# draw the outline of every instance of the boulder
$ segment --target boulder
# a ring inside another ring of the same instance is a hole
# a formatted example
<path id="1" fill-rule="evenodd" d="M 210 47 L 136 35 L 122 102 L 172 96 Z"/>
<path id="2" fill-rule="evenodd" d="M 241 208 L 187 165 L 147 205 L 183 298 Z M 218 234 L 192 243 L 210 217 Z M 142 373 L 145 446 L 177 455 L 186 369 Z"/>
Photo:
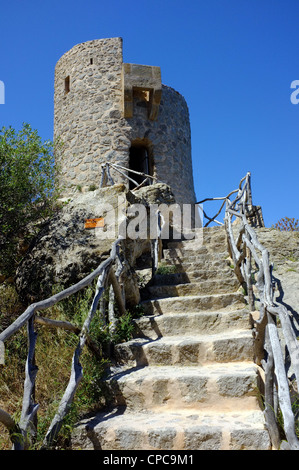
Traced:
<path id="1" fill-rule="evenodd" d="M 172 201 L 173 197 L 170 188 L 166 185 L 155 185 L 146 187 L 134 192 L 128 190 L 125 185 L 121 184 L 79 194 L 63 203 L 61 208 L 42 228 L 37 236 L 33 241 L 18 268 L 15 281 L 17 290 L 23 302 L 28 304 L 51 296 L 54 284 L 64 288 L 76 283 L 90 273 L 105 259 L 109 256 L 112 243 L 118 236 L 128 225 L 130 218 L 124 218 L 132 204 L 141 203 L 148 207 L 148 204 Z M 128 306 L 137 304 L 139 300 L 138 278 L 134 269 L 137 259 L 146 253 L 150 254 L 150 241 L 148 237 L 134 240 L 126 238 L 122 244 L 122 254 L 126 258 L 128 267 L 125 279 L 126 302 Z M 88 228 L 87 221 L 96 218 L 99 226 Z"/>

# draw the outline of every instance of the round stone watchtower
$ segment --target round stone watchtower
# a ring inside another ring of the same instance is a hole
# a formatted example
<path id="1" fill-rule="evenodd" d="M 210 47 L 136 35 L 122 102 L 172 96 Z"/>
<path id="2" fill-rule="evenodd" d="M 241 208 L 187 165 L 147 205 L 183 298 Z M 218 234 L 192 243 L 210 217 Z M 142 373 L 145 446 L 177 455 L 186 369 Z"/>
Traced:
<path id="1" fill-rule="evenodd" d="M 63 195 L 69 196 L 78 188 L 84 191 L 92 187 L 99 187 L 102 165 L 108 162 L 153 176 L 171 187 L 177 203 L 194 203 L 195 199 L 191 155 L 191 140 L 188 108 L 184 98 L 172 88 L 162 85 L 160 67 L 123 63 L 122 38 L 112 38 L 89 41 L 75 46 L 61 57 L 55 68 L 54 119 L 54 139 L 59 137 L 63 145 L 55 156 L 60 169 L 60 185 L 63 189 Z M 111 168 L 111 175 L 115 182 L 129 182 L 119 173 Z M 141 177 L 127 173 L 139 183 Z"/>

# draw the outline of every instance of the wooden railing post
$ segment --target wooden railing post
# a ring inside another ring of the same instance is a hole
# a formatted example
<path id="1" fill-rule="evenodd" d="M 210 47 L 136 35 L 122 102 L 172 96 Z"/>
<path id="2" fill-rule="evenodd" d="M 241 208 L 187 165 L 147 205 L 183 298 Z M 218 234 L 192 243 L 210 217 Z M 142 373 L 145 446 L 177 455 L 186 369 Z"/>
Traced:
<path id="1" fill-rule="evenodd" d="M 295 450 L 299 450 L 299 442 L 296 434 L 288 381 L 283 358 L 277 327 L 272 315 L 278 315 L 281 323 L 281 328 L 291 359 L 291 364 L 294 370 L 298 388 L 299 370 L 299 351 L 298 342 L 291 324 L 288 311 L 281 305 L 274 304 L 274 296 L 272 270 L 269 260 L 269 253 L 259 241 L 255 231 L 250 225 L 247 219 L 247 214 L 250 214 L 252 207 L 251 174 L 248 172 L 240 182 L 238 190 L 233 191 L 226 198 L 225 219 L 225 226 L 230 256 L 233 260 L 235 273 L 241 285 L 245 284 L 248 295 L 248 302 L 251 310 L 255 310 L 255 297 L 252 285 L 252 262 L 256 263 L 257 271 L 256 282 L 260 306 L 260 318 L 255 320 L 256 344 L 255 352 L 258 363 L 265 369 L 265 415 L 271 439 L 274 446 L 278 448 L 280 444 L 280 439 L 275 411 L 275 381 L 277 381 L 277 395 L 284 422 L 284 428 L 289 447 Z M 232 221 L 233 216 L 239 219 L 239 223 L 233 231 Z M 267 353 L 267 361 L 262 357 L 264 349 Z M 238 193 L 232 202 L 229 198 L 234 193 Z M 215 220 L 205 215 L 209 223 Z M 211 200 L 220 200 L 224 198 L 214 198 Z M 233 234 L 236 229 L 239 235 Z"/>
<path id="2" fill-rule="evenodd" d="M 51 307 L 61 300 L 70 296 L 92 283 L 94 279 L 98 276 L 96 291 L 88 314 L 79 333 L 77 328 L 68 322 L 62 322 L 45 319 L 41 317 L 36 317 L 39 323 L 57 327 L 62 327 L 76 332 L 79 336 L 79 340 L 73 356 L 69 382 L 59 405 L 58 410 L 52 421 L 44 440 L 44 447 L 48 448 L 56 438 L 65 416 L 68 412 L 83 373 L 79 358 L 86 342 L 98 355 L 98 349 L 89 338 L 89 328 L 105 288 L 106 282 L 109 276 L 115 286 L 115 290 L 119 293 L 119 284 L 115 281 L 113 274 L 109 275 L 113 263 L 117 258 L 119 253 L 117 247 L 124 237 L 119 237 L 112 245 L 109 258 L 102 262 L 97 269 L 76 284 L 42 301 L 30 305 L 10 326 L 0 333 L 0 339 L 1 345 L 27 323 L 28 339 L 28 352 L 26 364 L 23 402 L 20 422 L 18 426 L 7 412 L 0 409 L 0 420 L 7 428 L 11 435 L 11 439 L 15 449 L 26 449 L 30 443 L 29 436 L 35 437 L 36 429 L 36 415 L 39 405 L 35 403 L 35 380 L 38 369 L 35 363 L 35 347 L 37 335 L 34 329 L 34 323 L 36 312 Z M 125 310 L 120 306 L 122 313 Z M 119 294 L 118 299 L 122 298 Z"/>
<path id="3" fill-rule="evenodd" d="M 37 338 L 37 334 L 34 329 L 34 317 L 32 317 L 27 321 L 28 341 L 28 353 L 26 362 L 25 375 L 24 390 L 22 410 L 21 417 L 19 425 L 25 440 L 25 446 L 30 444 L 30 441 L 36 437 L 37 427 L 37 413 L 39 405 L 34 403 L 35 399 L 35 382 L 38 369 L 35 363 L 35 347 Z M 28 434 L 30 434 L 30 439 L 28 435 Z"/>

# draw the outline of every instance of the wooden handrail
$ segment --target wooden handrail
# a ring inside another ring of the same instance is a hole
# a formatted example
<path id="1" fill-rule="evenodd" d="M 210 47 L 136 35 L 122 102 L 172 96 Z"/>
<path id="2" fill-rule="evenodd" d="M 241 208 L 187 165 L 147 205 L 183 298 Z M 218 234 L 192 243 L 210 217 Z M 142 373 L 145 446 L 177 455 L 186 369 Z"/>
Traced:
<path id="1" fill-rule="evenodd" d="M 119 252 L 119 245 L 124 237 L 119 237 L 112 245 L 110 256 L 105 260 L 90 274 L 74 285 L 44 300 L 32 304 L 9 326 L 0 334 L 0 341 L 3 343 L 27 323 L 28 339 L 29 344 L 25 370 L 25 376 L 23 401 L 20 421 L 17 425 L 11 416 L 0 408 L 0 420 L 12 434 L 13 429 L 19 429 L 19 438 L 12 439 L 14 450 L 28 447 L 28 429 L 33 429 L 39 405 L 34 403 L 34 398 L 35 381 L 38 370 L 34 360 L 37 335 L 34 329 L 34 321 L 36 320 L 40 323 L 72 330 L 79 335 L 79 341 L 73 356 L 70 379 L 57 411 L 44 440 L 44 446 L 48 447 L 56 437 L 61 427 L 64 418 L 68 411 L 78 385 L 82 377 L 82 369 L 79 358 L 86 342 L 94 352 L 98 351 L 97 346 L 91 342 L 88 334 L 91 321 L 96 311 L 100 299 L 104 291 L 108 277 L 115 293 L 115 299 L 121 313 L 125 313 L 125 305 L 124 300 L 120 293 L 121 289 L 118 280 L 121 270 L 118 269 L 118 276 L 114 272 L 112 266 L 116 259 L 120 263 Z M 47 309 L 62 300 L 70 296 L 91 284 L 98 276 L 95 294 L 88 314 L 80 330 L 68 322 L 55 322 L 35 315 L 38 311 Z"/>
<path id="2" fill-rule="evenodd" d="M 105 260 L 90 274 L 74 285 L 44 300 L 32 304 L 10 325 L 0 333 L 0 344 L 4 353 L 4 343 L 14 334 L 27 324 L 28 344 L 29 344 L 25 370 L 24 390 L 21 417 L 18 425 L 8 413 L 0 408 L 0 420 L 6 427 L 10 433 L 14 450 L 26 449 L 30 443 L 29 433 L 34 436 L 34 432 L 39 405 L 34 402 L 36 376 L 38 371 L 35 361 L 35 348 L 37 336 L 34 327 L 34 322 L 51 327 L 66 329 L 72 331 L 79 336 L 78 343 L 73 355 L 70 378 L 57 410 L 43 441 L 43 448 L 49 448 L 56 438 L 62 425 L 64 419 L 68 412 L 78 386 L 83 376 L 83 371 L 79 359 L 85 344 L 99 357 L 101 350 L 89 337 L 89 328 L 105 289 L 110 284 L 108 313 L 110 329 L 114 331 L 117 321 L 114 315 L 114 300 L 118 308 L 119 314 L 123 316 L 126 312 L 124 293 L 119 280 L 126 273 L 126 263 L 122 261 L 119 252 L 120 245 L 124 238 L 120 236 L 112 245 L 109 257 Z M 98 277 L 94 297 L 88 314 L 81 328 L 65 321 L 51 320 L 36 314 L 40 311 L 47 309 L 76 293 L 91 284 Z M 161 214 L 158 210 L 156 216 L 156 238 L 151 240 L 152 270 L 152 277 L 156 271 L 161 252 L 161 234 L 164 221 Z M 116 269 L 112 267 L 116 262 Z"/>
<path id="3" fill-rule="evenodd" d="M 101 175 L 100 188 L 105 187 L 107 180 L 109 181 L 110 185 L 114 185 L 114 181 L 112 177 L 111 178 L 110 168 L 114 170 L 120 174 L 126 179 L 132 183 L 133 183 L 135 187 L 133 191 L 140 188 L 144 185 L 146 181 L 151 181 L 156 183 L 160 182 L 157 177 L 125 167 L 115 163 L 107 162 L 102 165 L 102 171 Z M 143 182 L 139 183 L 126 173 L 132 173 L 145 178 Z"/>
<path id="4" fill-rule="evenodd" d="M 260 243 L 253 227 L 248 222 L 247 215 L 252 209 L 251 176 L 249 172 L 240 182 L 238 190 L 234 190 L 224 198 L 209 198 L 199 202 L 199 204 L 209 200 L 225 200 L 214 218 L 208 218 L 208 226 L 221 211 L 224 203 L 226 204 L 224 222 L 228 243 L 229 252 L 234 264 L 235 273 L 241 285 L 246 289 L 251 310 L 255 310 L 255 304 L 257 300 L 252 287 L 252 262 L 254 262 L 257 269 L 256 279 L 260 309 L 260 317 L 256 322 L 255 332 L 256 336 L 257 354 L 256 361 L 265 371 L 265 417 L 271 440 L 274 447 L 279 448 L 281 440 L 278 428 L 277 416 L 274 407 L 276 390 L 275 385 L 277 381 L 277 392 L 284 423 L 284 430 L 289 448 L 293 450 L 299 450 L 299 443 L 295 429 L 295 418 L 292 408 L 289 386 L 276 321 L 276 317 L 280 319 L 281 328 L 291 359 L 298 387 L 299 371 L 299 346 L 290 319 L 291 313 L 279 302 L 274 302 L 274 295 L 272 270 L 267 249 Z M 237 218 L 239 223 L 233 227 L 232 220 L 233 216 Z M 234 200 L 230 201 L 230 195 L 237 193 Z"/>

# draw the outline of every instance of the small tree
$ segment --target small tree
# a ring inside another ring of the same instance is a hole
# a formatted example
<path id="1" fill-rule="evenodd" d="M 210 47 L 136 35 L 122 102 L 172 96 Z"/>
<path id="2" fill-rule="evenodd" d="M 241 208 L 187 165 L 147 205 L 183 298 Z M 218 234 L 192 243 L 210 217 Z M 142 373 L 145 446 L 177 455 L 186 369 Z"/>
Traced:
<path id="1" fill-rule="evenodd" d="M 55 171 L 53 151 L 53 143 L 49 141 L 42 142 L 36 130 L 32 130 L 31 126 L 25 123 L 20 131 L 16 132 L 12 127 L 7 128 L 3 127 L 0 131 L 0 274 L 7 276 L 12 276 L 21 257 L 20 241 L 27 243 L 36 232 L 38 223 L 52 213 L 55 196 Z"/>
<path id="2" fill-rule="evenodd" d="M 285 218 L 282 218 L 272 227 L 281 231 L 299 231 L 299 220 L 294 218 L 284 217 Z"/>

